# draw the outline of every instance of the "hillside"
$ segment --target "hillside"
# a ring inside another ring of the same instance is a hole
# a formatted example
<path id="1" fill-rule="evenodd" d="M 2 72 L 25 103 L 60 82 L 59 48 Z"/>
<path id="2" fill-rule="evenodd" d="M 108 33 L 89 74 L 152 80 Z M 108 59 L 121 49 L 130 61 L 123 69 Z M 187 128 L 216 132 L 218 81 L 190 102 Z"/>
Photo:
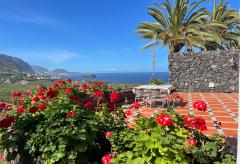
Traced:
<path id="1" fill-rule="evenodd" d="M 31 65 L 32 70 L 36 73 L 49 73 L 49 70 L 41 66 Z"/>
<path id="2" fill-rule="evenodd" d="M 68 74 L 69 72 L 64 69 L 55 69 L 51 71 L 52 73 L 57 74 Z"/>
<path id="3" fill-rule="evenodd" d="M 0 54 L 0 72 L 3 73 L 7 72 L 10 73 L 23 73 L 21 72 L 30 73 L 34 73 L 34 72 L 29 64 L 18 58 L 9 56 L 7 55 Z"/>

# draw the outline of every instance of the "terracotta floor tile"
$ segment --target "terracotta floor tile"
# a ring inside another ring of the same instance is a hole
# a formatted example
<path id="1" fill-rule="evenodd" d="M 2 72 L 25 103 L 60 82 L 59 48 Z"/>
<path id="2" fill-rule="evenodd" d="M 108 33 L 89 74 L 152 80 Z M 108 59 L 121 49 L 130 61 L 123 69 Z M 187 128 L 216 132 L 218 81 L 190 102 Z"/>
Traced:
<path id="1" fill-rule="evenodd" d="M 217 134 L 217 130 L 214 128 L 210 129 L 212 128 L 208 128 L 207 131 L 203 131 L 202 133 L 208 135 Z"/>
<path id="2" fill-rule="evenodd" d="M 235 122 L 233 123 L 237 122 L 231 117 L 216 117 L 217 121 L 224 122 Z"/>
<path id="3" fill-rule="evenodd" d="M 189 111 L 178 111 L 176 112 L 182 115 L 188 115 L 189 113 Z"/>
<path id="4" fill-rule="evenodd" d="M 237 123 L 223 122 L 222 123 L 221 127 L 223 128 L 227 128 L 236 129 L 238 128 Z"/>
<path id="5" fill-rule="evenodd" d="M 227 112 L 215 112 L 214 110 L 213 114 L 216 116 L 229 116 L 231 115 Z"/>
<path id="6" fill-rule="evenodd" d="M 213 127 L 215 127 L 212 121 L 206 121 L 206 124 L 208 128 Z"/>
<path id="7" fill-rule="evenodd" d="M 231 130 L 223 129 L 223 132 L 225 136 L 237 136 L 237 130 Z"/>

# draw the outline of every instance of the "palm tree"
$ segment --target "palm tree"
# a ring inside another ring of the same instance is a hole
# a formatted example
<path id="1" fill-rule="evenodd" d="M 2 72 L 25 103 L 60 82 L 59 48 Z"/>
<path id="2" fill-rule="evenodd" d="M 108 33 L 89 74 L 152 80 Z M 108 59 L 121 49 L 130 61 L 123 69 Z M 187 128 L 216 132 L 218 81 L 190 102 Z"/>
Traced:
<path id="1" fill-rule="evenodd" d="M 211 29 L 218 34 L 221 39 L 221 44 L 217 45 L 212 44 L 208 42 L 206 44 L 207 49 L 209 50 L 224 49 L 236 49 L 240 48 L 240 38 L 239 40 L 240 34 L 240 15 L 238 11 L 232 9 L 228 9 L 229 3 L 225 3 L 221 0 L 219 4 L 217 6 L 216 0 L 214 0 L 214 6 L 212 12 L 208 12 L 208 23 L 217 22 L 221 23 L 225 26 L 220 26 L 216 28 Z"/>
<path id="2" fill-rule="evenodd" d="M 198 47 L 202 49 L 206 49 L 206 41 L 215 43 L 216 44 L 220 44 L 220 39 L 217 34 L 209 30 L 204 23 L 208 15 L 207 9 L 203 7 L 197 9 L 198 6 L 206 0 L 201 0 L 197 2 L 190 3 L 190 0 L 173 0 L 171 5 L 169 0 L 167 0 L 163 3 L 154 3 L 157 7 L 148 7 L 149 10 L 148 14 L 152 16 L 156 22 L 142 22 L 135 32 L 141 34 L 141 39 L 147 39 L 152 41 L 144 47 L 147 48 L 159 44 L 169 47 L 170 53 L 179 52 L 184 46 L 189 47 Z M 222 26 L 215 21 L 214 24 L 210 23 L 207 26 Z"/>
<path id="3" fill-rule="evenodd" d="M 155 79 L 155 72 L 156 58 L 156 49 L 157 48 L 153 47 L 152 58 L 153 65 L 152 72 L 152 79 Z"/>

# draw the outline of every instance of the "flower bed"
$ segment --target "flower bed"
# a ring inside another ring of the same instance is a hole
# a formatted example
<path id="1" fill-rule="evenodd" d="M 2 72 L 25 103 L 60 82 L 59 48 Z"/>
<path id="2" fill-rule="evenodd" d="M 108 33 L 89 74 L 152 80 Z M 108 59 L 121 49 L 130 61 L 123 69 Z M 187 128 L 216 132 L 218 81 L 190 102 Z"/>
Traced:
<path id="1" fill-rule="evenodd" d="M 3 149 L 7 150 L 7 155 L 5 158 L 10 161 L 16 159 L 17 155 L 20 155 L 20 163 L 33 163 L 33 160 L 39 157 L 47 164 L 58 163 L 119 163 L 127 163 L 131 162 L 140 163 L 165 163 L 170 162 L 187 163 L 191 162 L 200 163 L 227 162 L 235 162 L 234 157 L 230 154 L 223 138 L 218 136 L 207 137 L 200 132 L 207 128 L 203 119 L 190 116 L 181 116 L 169 109 L 150 119 L 146 119 L 139 116 L 138 121 L 138 125 L 135 129 L 130 129 L 126 126 L 124 113 L 120 107 L 121 94 L 113 90 L 107 85 L 101 82 L 88 82 L 80 85 L 68 79 L 67 81 L 61 80 L 48 87 L 38 86 L 36 91 L 17 92 L 12 94 L 12 102 L 8 103 L 1 103 L 0 108 L 3 114 L 3 119 L 0 121 L 1 145 Z M 204 111 L 204 102 L 195 103 L 195 107 Z M 134 103 L 132 107 L 136 108 L 140 107 L 138 103 Z"/>

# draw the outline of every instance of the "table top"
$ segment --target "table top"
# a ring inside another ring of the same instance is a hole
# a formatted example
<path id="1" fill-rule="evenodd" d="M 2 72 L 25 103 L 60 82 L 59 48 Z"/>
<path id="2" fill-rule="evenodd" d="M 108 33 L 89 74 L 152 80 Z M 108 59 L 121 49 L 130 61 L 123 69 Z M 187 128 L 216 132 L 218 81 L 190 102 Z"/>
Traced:
<path id="1" fill-rule="evenodd" d="M 135 89 L 164 89 L 168 90 L 173 86 L 170 84 L 165 84 L 161 85 L 142 85 L 132 88 Z"/>

